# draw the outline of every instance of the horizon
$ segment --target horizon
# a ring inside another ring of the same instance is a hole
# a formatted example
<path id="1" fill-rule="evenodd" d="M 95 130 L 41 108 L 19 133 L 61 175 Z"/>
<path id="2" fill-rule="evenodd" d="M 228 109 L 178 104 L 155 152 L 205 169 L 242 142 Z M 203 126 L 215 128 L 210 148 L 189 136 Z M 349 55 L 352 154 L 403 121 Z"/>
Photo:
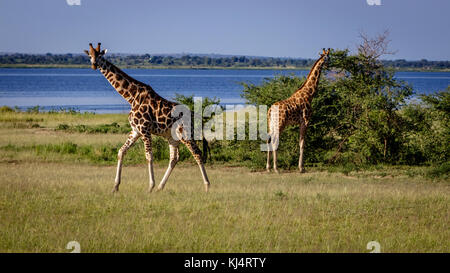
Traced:
<path id="1" fill-rule="evenodd" d="M 311 1 L 283 0 L 279 1 L 257 0 L 219 2 L 202 0 L 188 1 L 175 0 L 160 2 L 136 1 L 129 3 L 119 1 L 55 0 L 43 1 L 8 0 L 0 2 L 0 35 L 5 38 L 0 45 L 0 52 L 15 52 L 25 54 L 76 54 L 87 48 L 89 42 L 95 43 L 100 42 L 113 53 L 120 54 L 148 54 L 157 55 L 184 54 L 211 54 L 237 56 L 256 56 L 261 57 L 315 59 L 322 48 L 349 49 L 352 54 L 361 40 L 357 37 L 362 31 L 372 38 L 386 30 L 390 31 L 390 49 L 398 53 L 383 57 L 387 60 L 430 60 L 443 61 L 450 60 L 450 53 L 447 49 L 450 39 L 447 28 L 450 24 L 450 18 L 445 13 L 450 7 L 450 2 L 445 0 L 424 1 L 420 0 L 353 0 L 344 2 L 331 0 Z M 189 52 L 215 52 L 211 53 L 193 53 Z"/>
<path id="2" fill-rule="evenodd" d="M 121 52 L 117 53 L 112 53 L 108 52 L 106 55 L 106 59 L 110 54 L 110 56 L 119 55 L 123 55 L 125 56 L 130 55 L 134 55 L 141 56 L 147 54 L 151 56 L 172 56 L 172 57 L 177 55 L 182 56 L 197 56 L 201 57 L 205 56 L 213 58 L 243 57 L 252 58 L 260 58 L 289 59 L 310 60 L 314 60 L 317 58 L 297 57 L 271 56 L 242 55 L 233 54 L 211 53 L 193 53 L 189 52 L 175 53 L 125 53 Z M 16 52 L 15 52 L 0 52 L 0 55 L 25 54 L 23 55 L 44 55 L 48 54 L 57 55 L 63 55 L 68 54 L 85 56 L 85 53 L 76 53 L 72 52 L 62 53 L 55 53 L 51 52 L 41 53 Z M 381 61 L 391 61 L 404 60 L 410 62 L 425 60 L 431 62 L 446 62 L 450 60 L 437 60 L 422 58 L 424 59 L 399 59 L 395 58 L 389 59 L 380 58 Z"/>

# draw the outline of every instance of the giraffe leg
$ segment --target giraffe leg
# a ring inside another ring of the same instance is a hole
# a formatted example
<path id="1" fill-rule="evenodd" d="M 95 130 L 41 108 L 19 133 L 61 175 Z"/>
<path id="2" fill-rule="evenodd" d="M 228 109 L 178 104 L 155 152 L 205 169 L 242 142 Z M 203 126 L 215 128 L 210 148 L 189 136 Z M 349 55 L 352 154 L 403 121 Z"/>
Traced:
<path id="1" fill-rule="evenodd" d="M 277 168 L 277 151 L 275 150 L 273 150 L 273 168 L 275 173 L 279 173 L 278 169 Z"/>
<path id="2" fill-rule="evenodd" d="M 271 148 L 270 150 L 271 146 L 271 138 L 269 133 L 269 137 L 267 141 L 267 153 L 266 170 L 268 172 L 270 172 L 270 156 Z"/>
<path id="3" fill-rule="evenodd" d="M 301 124 L 300 127 L 300 131 L 299 146 L 300 150 L 299 161 L 298 166 L 301 173 L 305 172 L 304 165 L 304 146 L 306 131 L 307 126 L 305 124 Z"/>
<path id="4" fill-rule="evenodd" d="M 279 173 L 277 166 L 277 153 L 279 137 L 280 136 L 276 135 L 271 139 L 271 145 L 273 156 L 273 168 L 275 173 Z"/>
<path id="5" fill-rule="evenodd" d="M 207 193 L 210 185 L 210 183 L 207 175 L 203 164 L 202 159 L 201 151 L 193 140 L 189 140 L 181 139 L 181 141 L 189 150 L 193 156 L 197 163 L 200 169 L 204 184 L 205 190 Z"/>
<path id="6" fill-rule="evenodd" d="M 119 190 L 119 186 L 121 181 L 121 175 L 123 158 L 125 155 L 127 151 L 136 141 L 140 136 L 137 132 L 133 131 L 132 130 L 129 135 L 127 140 L 126 141 L 120 149 L 118 153 L 118 161 L 116 174 L 115 183 L 113 190 L 113 192 L 117 192 Z"/>
<path id="7" fill-rule="evenodd" d="M 154 171 L 153 166 L 153 162 L 152 145 L 152 141 L 151 136 L 147 136 L 143 137 L 143 140 L 145 148 L 145 155 L 148 163 L 149 179 L 149 185 L 148 192 L 152 192 L 153 189 L 155 185 Z"/>
<path id="8" fill-rule="evenodd" d="M 170 154 L 170 158 L 169 165 L 164 175 L 164 176 L 157 189 L 158 191 L 163 189 L 172 171 L 177 163 L 179 159 L 179 152 L 178 148 L 179 144 L 179 141 L 169 141 Z"/>

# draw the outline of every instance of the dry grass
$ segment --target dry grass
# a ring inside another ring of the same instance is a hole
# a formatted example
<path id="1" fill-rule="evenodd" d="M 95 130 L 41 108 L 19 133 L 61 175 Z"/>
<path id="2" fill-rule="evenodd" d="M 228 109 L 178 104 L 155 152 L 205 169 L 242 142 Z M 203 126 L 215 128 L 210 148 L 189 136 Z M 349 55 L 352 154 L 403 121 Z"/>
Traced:
<path id="1" fill-rule="evenodd" d="M 375 240 L 381 243 L 381 252 L 449 252 L 449 184 L 445 182 L 433 182 L 418 178 L 401 177 L 367 178 L 348 177 L 335 173 L 319 172 L 303 174 L 294 173 L 272 174 L 250 172 L 243 168 L 207 167 L 213 186 L 208 194 L 203 192 L 200 174 L 196 166 L 185 164 L 177 166 L 164 191 L 150 194 L 146 193 L 148 177 L 145 165 L 125 166 L 121 191 L 116 195 L 111 194 L 115 168 L 111 166 L 102 167 L 83 164 L 33 163 L 0 163 L 0 252 L 69 252 L 65 248 L 68 241 L 80 241 L 82 252 L 367 252 L 366 243 Z M 156 166 L 156 178 L 162 178 L 165 166 Z"/>
<path id="2" fill-rule="evenodd" d="M 207 195 L 204 191 L 198 167 L 185 162 L 177 166 L 163 192 L 147 194 L 148 177 L 142 145 L 131 149 L 125 162 L 121 191 L 115 195 L 111 194 L 115 172 L 115 160 L 103 162 L 102 152 L 111 159 L 111 147 L 120 147 L 126 138 L 126 134 L 87 134 L 53 130 L 60 124 L 93 126 L 115 122 L 126 123 L 126 115 L 58 114 L 13 113 L 5 112 L 0 115 L 0 209 L 0 252 L 70 252 L 64 248 L 69 241 L 79 241 L 82 252 L 368 252 L 366 246 L 369 241 L 379 241 L 382 252 L 449 252 L 449 201 L 450 185 L 447 179 L 431 180 L 422 176 L 423 169 L 415 167 L 385 167 L 344 174 L 311 168 L 308 173 L 284 172 L 280 175 L 249 171 L 245 168 L 231 168 L 218 164 L 206 166 L 213 186 Z M 162 178 L 166 165 L 158 163 L 155 168 L 157 180 Z M 76 154 L 69 149 L 77 144 Z"/>

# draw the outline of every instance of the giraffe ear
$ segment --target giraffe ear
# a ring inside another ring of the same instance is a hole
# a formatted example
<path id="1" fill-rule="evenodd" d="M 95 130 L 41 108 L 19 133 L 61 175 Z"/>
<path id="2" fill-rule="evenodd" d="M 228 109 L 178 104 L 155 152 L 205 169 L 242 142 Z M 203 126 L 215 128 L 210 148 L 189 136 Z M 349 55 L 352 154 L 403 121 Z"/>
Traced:
<path id="1" fill-rule="evenodd" d="M 89 56 L 89 52 L 86 50 L 83 51 Z"/>
<path id="2" fill-rule="evenodd" d="M 107 53 L 107 49 L 105 49 L 101 51 L 101 55 L 105 55 Z"/>

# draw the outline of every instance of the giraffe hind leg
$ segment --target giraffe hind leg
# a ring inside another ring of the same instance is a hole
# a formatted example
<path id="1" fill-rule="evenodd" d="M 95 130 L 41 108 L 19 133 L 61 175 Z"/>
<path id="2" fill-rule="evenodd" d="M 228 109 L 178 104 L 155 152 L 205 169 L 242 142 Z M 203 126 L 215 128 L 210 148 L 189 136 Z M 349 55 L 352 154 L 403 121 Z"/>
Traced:
<path id="1" fill-rule="evenodd" d="M 155 185 L 154 171 L 153 166 L 153 160 L 152 145 L 152 141 L 151 136 L 147 136 L 143 137 L 143 140 L 145 148 L 145 155 L 148 163 L 149 181 L 149 185 L 148 192 L 152 192 L 153 189 Z"/>
<path id="2" fill-rule="evenodd" d="M 193 156 L 197 163 L 200 169 L 202 176 L 205 189 L 206 192 L 208 192 L 210 184 L 202 159 L 202 155 L 200 150 L 197 145 L 193 140 L 189 140 L 181 139 L 181 141 L 189 150 Z"/>

